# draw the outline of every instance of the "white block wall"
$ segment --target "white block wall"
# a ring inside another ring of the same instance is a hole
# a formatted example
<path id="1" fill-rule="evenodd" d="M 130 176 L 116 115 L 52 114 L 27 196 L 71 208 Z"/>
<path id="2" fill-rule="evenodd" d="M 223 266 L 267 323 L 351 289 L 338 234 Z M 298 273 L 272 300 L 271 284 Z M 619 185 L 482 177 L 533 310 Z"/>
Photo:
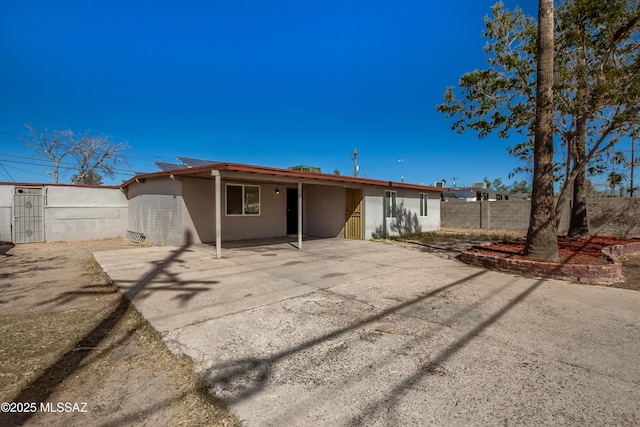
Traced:
<path id="1" fill-rule="evenodd" d="M 14 185 L 0 185 L 0 241 L 12 241 L 11 227 L 12 223 L 12 210 L 14 190 Z"/>
<path id="2" fill-rule="evenodd" d="M 41 187 L 44 206 L 44 241 L 67 241 L 109 238 L 121 236 L 125 233 L 128 222 L 128 205 L 126 197 L 120 189 L 96 187 L 26 184 L 19 187 Z M 13 209 L 15 185 L 0 185 L 0 240 L 12 241 Z"/>
<path id="3" fill-rule="evenodd" d="M 68 241 L 97 239 L 124 236 L 128 222 L 128 204 L 126 198 L 120 189 L 85 187 L 77 186 L 46 186 L 43 191 L 45 200 L 44 215 L 45 237 L 46 241 Z"/>

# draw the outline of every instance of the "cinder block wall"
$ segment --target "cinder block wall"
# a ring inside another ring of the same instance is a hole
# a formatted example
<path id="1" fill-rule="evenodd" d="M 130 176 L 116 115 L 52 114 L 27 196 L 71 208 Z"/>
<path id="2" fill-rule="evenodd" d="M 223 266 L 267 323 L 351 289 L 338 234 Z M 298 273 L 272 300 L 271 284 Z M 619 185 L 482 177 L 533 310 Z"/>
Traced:
<path id="1" fill-rule="evenodd" d="M 42 189 L 44 224 L 44 241 L 65 241 L 98 239 L 122 236 L 126 229 L 128 221 L 128 205 L 126 197 L 119 188 L 93 187 L 69 185 L 41 184 L 0 185 L 0 241 L 12 241 L 13 209 L 15 191 L 16 187 L 33 187 Z"/>
<path id="2" fill-rule="evenodd" d="M 441 223 L 441 227 L 470 228 L 474 229 L 483 228 L 483 225 L 481 221 L 481 202 L 442 202 L 440 205 Z"/>
<path id="3" fill-rule="evenodd" d="M 45 203 L 44 210 L 45 240 L 50 241 L 65 241 L 97 239 L 122 236 L 126 230 L 128 219 L 128 206 L 126 198 L 120 189 L 73 186 L 47 186 L 44 190 Z"/>
<path id="4" fill-rule="evenodd" d="M 524 230 L 528 228 L 530 213 L 530 201 L 500 201 L 494 202 L 482 202 L 487 212 L 485 216 L 486 217 L 485 228 L 489 229 L 510 230 Z"/>
<path id="5" fill-rule="evenodd" d="M 528 228 L 531 206 L 530 200 L 516 201 L 470 202 L 445 202 L 440 204 L 442 227 L 464 228 L 498 230 L 524 230 Z M 602 211 L 611 206 L 615 206 L 625 203 L 625 199 L 600 197 L 588 199 L 589 223 L 591 233 L 613 233 L 612 229 L 605 225 L 606 220 L 602 218 Z M 558 229 L 559 233 L 566 233 L 569 227 L 571 209 L 568 203 L 562 214 Z"/>
<path id="6" fill-rule="evenodd" d="M 146 241 L 154 244 L 167 245 L 183 245 L 187 237 L 183 229 L 183 211 L 182 182 L 178 180 L 160 179 L 148 179 L 144 182 L 136 183 L 128 187 L 127 196 L 129 200 L 128 225 L 128 230 L 144 234 Z"/>

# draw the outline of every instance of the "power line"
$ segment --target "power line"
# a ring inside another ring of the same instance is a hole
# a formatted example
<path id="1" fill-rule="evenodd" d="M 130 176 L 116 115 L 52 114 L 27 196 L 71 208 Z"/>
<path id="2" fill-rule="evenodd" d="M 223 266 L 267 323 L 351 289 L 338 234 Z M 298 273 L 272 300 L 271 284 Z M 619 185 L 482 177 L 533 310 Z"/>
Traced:
<path id="1" fill-rule="evenodd" d="M 52 165 L 48 164 L 29 162 L 17 160 L 9 160 L 3 159 L 3 162 L 20 164 L 24 164 L 48 168 L 52 167 Z M 113 175 L 131 175 L 137 173 L 132 170 L 126 170 L 114 168 L 113 171 Z M 62 165 L 58 168 L 67 171 L 75 171 L 78 169 L 77 166 L 64 166 Z M 21 157 L 26 159 L 30 159 L 29 157 L 19 156 L 11 156 L 14 157 Z M 0 154 L 0 156 L 4 156 L 6 154 Z"/>
<path id="2" fill-rule="evenodd" d="M 175 160 L 172 158 L 162 157 L 151 154 L 137 153 L 131 153 L 126 156 L 129 158 L 136 158 L 140 160 L 157 161 L 170 161 Z M 4 132 L 0 132 L 0 140 L 7 142 L 17 143 L 22 144 L 28 144 L 28 141 L 23 140 L 22 135 L 11 134 Z"/>
<path id="3" fill-rule="evenodd" d="M 7 176 L 9 177 L 10 181 L 15 182 L 15 181 L 11 175 L 6 169 L 2 163 L 0 163 L 0 168 L 1 166 Z"/>
<path id="4" fill-rule="evenodd" d="M 44 164 L 46 165 L 31 163 L 34 161 L 41 161 L 48 162 L 49 160 L 44 158 L 32 157 L 3 153 L 0 153 L 0 157 L 1 156 L 31 160 L 32 162 L 28 163 L 24 162 L 13 161 L 16 163 L 34 164 L 35 165 L 48 167 L 52 165 Z M 77 164 L 70 162 L 60 161 L 58 165 L 69 165 L 66 169 L 77 169 Z M 133 173 L 136 171 L 126 169 L 114 168 L 114 170 L 125 172 L 129 172 Z M 10 161 L 9 159 L 4 161 Z M 62 168 L 64 166 L 59 166 Z"/>
<path id="5" fill-rule="evenodd" d="M 42 172 L 34 172 L 31 170 L 20 168 L 12 165 L 8 165 L 7 163 L 6 167 L 11 168 L 9 169 L 16 170 L 21 172 L 28 173 L 34 175 L 43 176 L 47 176 L 47 174 Z M 5 162 L 7 162 L 6 159 Z"/>

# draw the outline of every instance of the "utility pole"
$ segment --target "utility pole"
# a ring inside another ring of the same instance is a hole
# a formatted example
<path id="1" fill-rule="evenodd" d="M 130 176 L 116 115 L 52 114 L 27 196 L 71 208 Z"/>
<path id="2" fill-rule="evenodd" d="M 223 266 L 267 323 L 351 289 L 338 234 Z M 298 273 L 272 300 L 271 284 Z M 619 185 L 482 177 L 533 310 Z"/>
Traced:
<path id="1" fill-rule="evenodd" d="M 352 157 L 354 165 L 353 176 L 356 177 L 359 169 L 357 163 L 357 155 L 360 154 L 355 147 L 354 150 L 353 154 L 350 154 L 351 158 Z"/>

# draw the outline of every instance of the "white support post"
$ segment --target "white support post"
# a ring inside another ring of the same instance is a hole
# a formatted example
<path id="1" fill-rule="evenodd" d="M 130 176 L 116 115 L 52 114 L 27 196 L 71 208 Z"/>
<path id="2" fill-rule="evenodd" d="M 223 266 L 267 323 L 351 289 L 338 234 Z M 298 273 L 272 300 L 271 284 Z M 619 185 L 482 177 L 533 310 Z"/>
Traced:
<path id="1" fill-rule="evenodd" d="M 216 170 L 212 170 L 211 174 L 215 179 L 215 209 L 214 207 L 215 215 L 215 223 L 216 245 L 216 258 L 218 259 L 222 258 L 221 243 L 221 181 L 220 172 Z"/>
<path id="2" fill-rule="evenodd" d="M 303 215 L 302 216 L 303 204 L 302 182 L 298 182 L 298 216 L 297 220 L 298 226 L 298 249 L 302 249 L 302 239 L 303 225 L 302 221 Z"/>

